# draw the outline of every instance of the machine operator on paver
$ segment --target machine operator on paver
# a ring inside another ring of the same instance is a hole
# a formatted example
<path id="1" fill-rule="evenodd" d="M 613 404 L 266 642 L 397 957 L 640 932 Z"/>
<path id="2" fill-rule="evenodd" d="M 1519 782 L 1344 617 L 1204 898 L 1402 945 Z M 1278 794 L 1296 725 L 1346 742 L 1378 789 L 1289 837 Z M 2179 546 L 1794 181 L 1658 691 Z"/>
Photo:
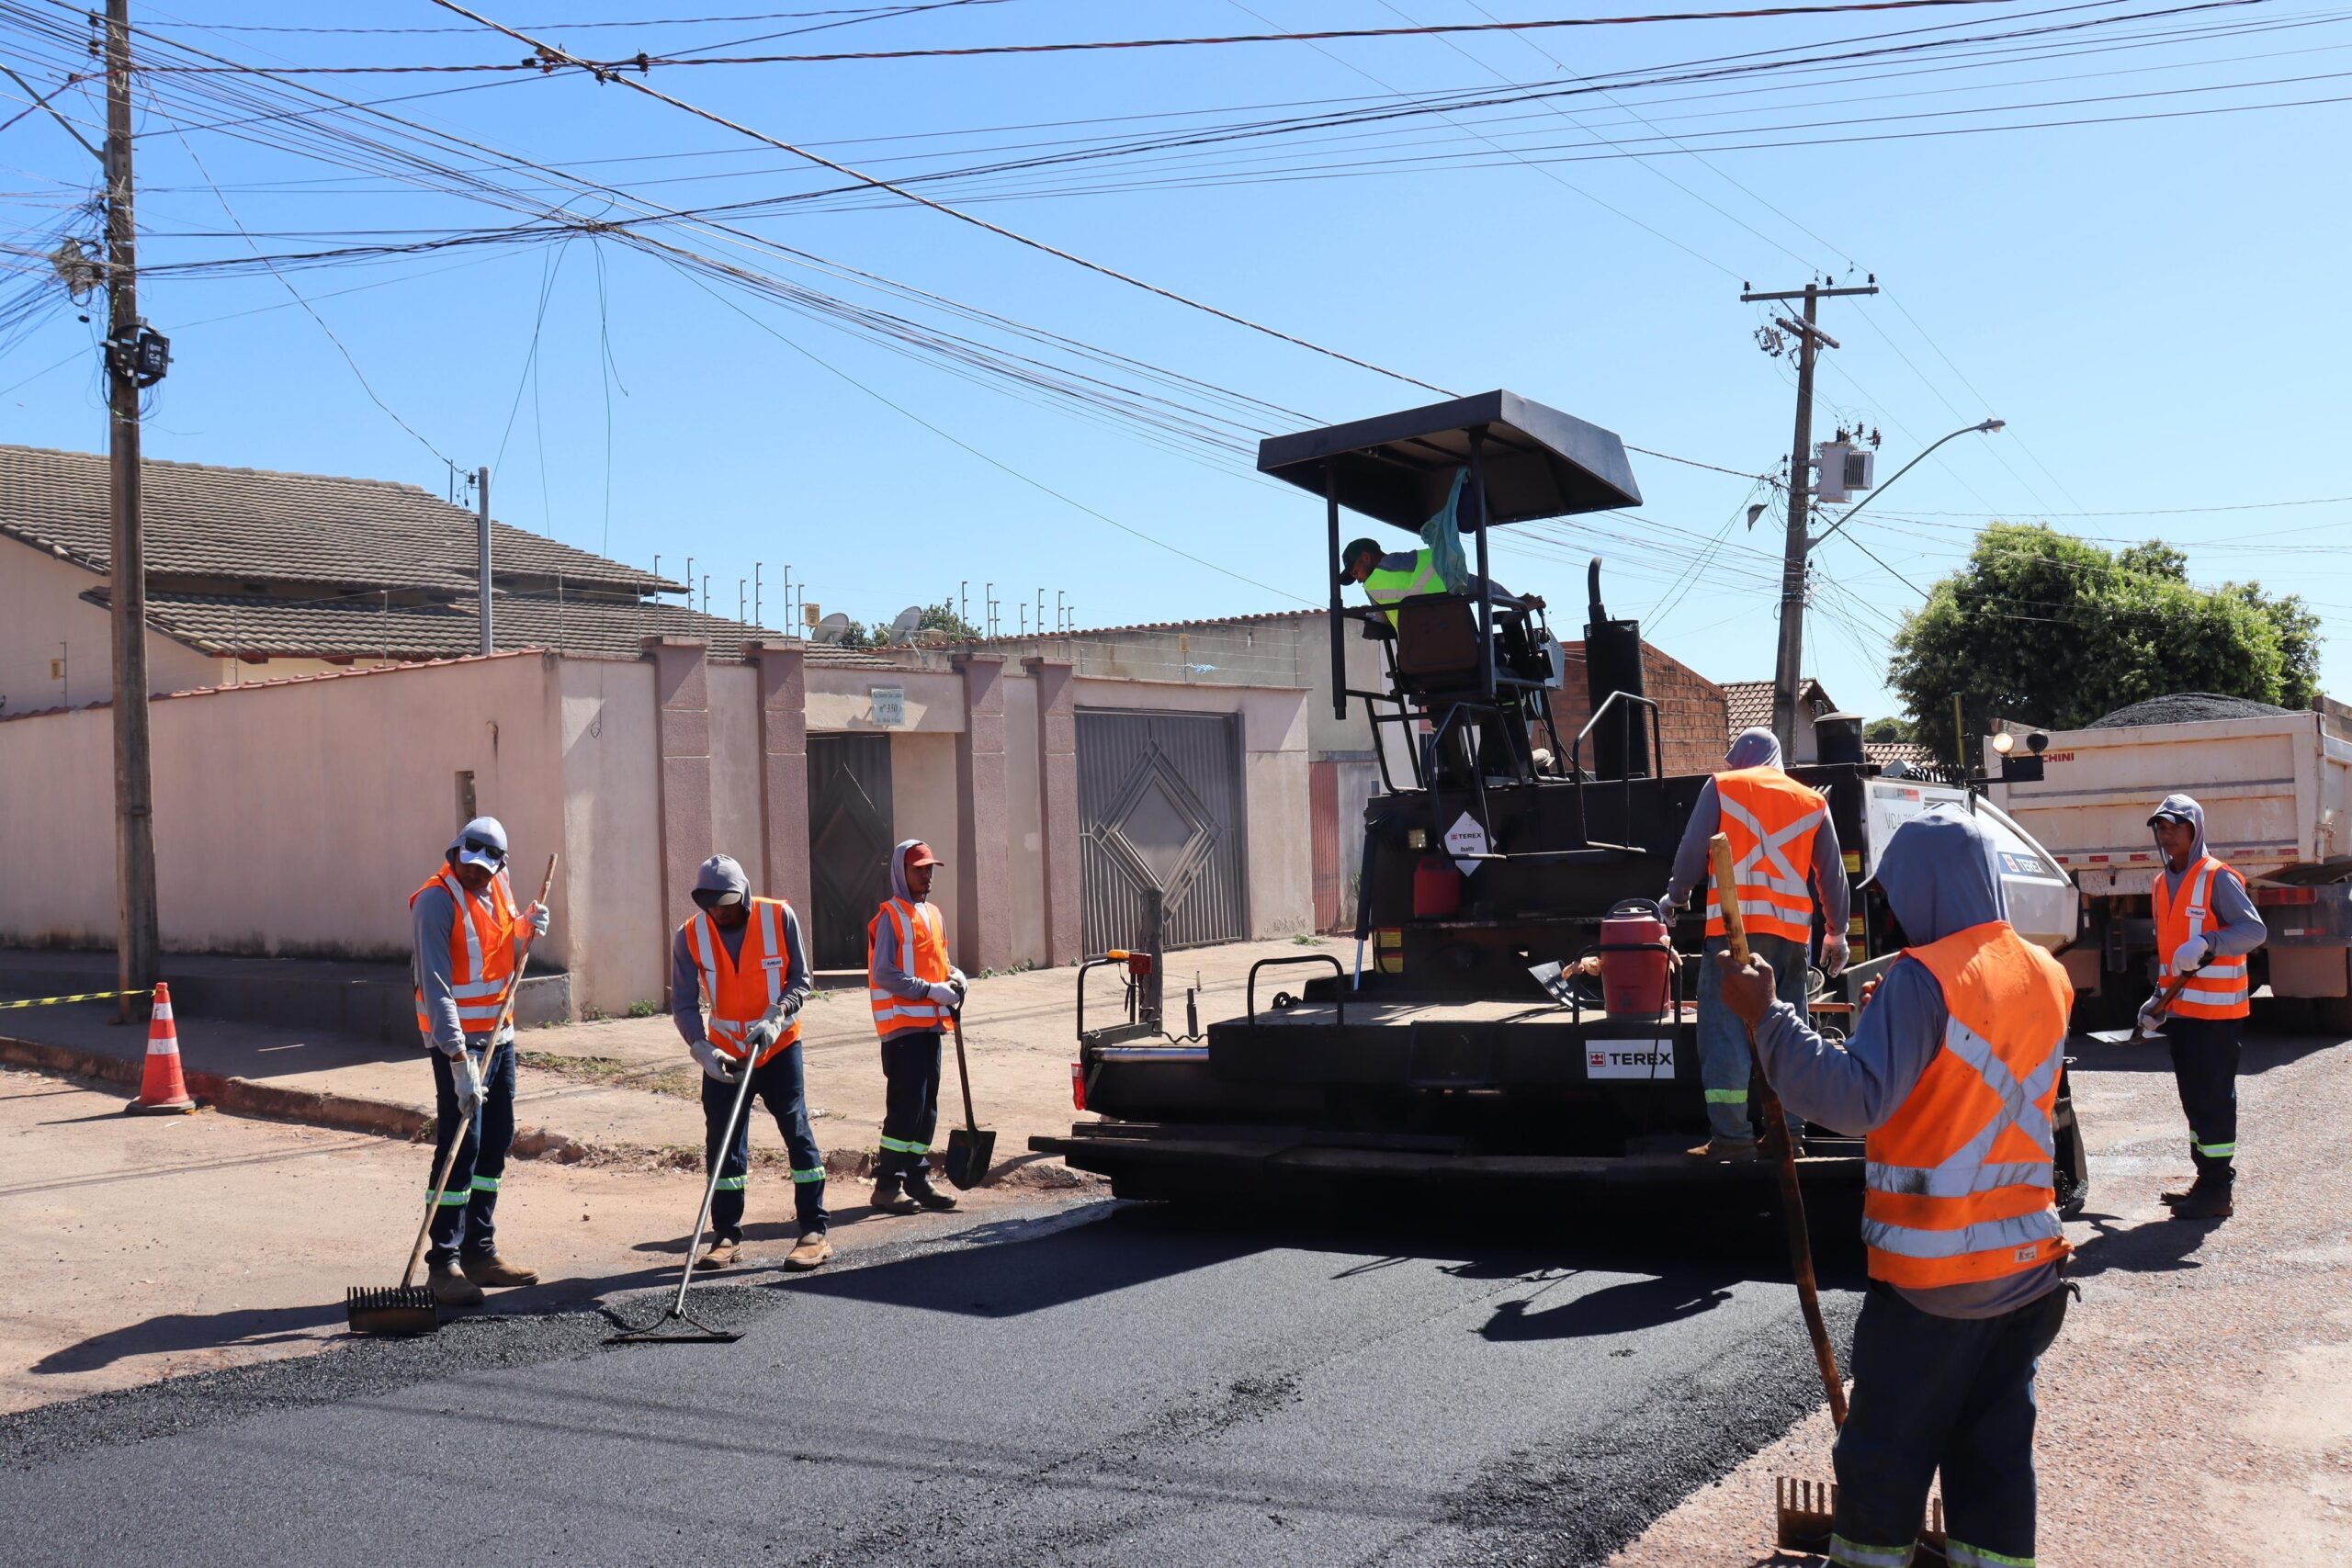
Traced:
<path id="1" fill-rule="evenodd" d="M 1541 599 L 1504 602 L 1487 570 L 1492 528 L 1640 503 L 1623 443 L 1614 434 L 1503 390 L 1263 442 L 1259 468 L 1324 498 L 1330 567 L 1331 696 L 1338 717 L 1361 704 L 1384 784 L 1364 807 L 1353 964 L 1324 952 L 1265 959 L 1251 967 L 1242 1016 L 1175 1035 L 1164 1026 L 1157 921 L 1081 968 L 1075 1099 L 1096 1118 L 1030 1145 L 1109 1177 L 1122 1196 L 1215 1200 L 1278 1180 L 1294 1195 L 1374 1176 L 1495 1187 L 1602 1182 L 1766 1182 L 1765 1166 L 1694 1161 L 1684 1152 L 1709 1131 L 1692 1009 L 1703 916 L 1665 920 L 1656 897 L 1709 774 L 1663 776 L 1660 705 L 1645 694 L 1638 625 L 1605 615 L 1595 561 L 1583 650 L 1589 718 L 1565 733 L 1555 703 L 1575 658 L 1551 636 Z M 1825 760 L 1789 772 L 1826 798 L 1855 896 L 1850 967 L 1814 1010 L 1828 1027 L 1894 953 L 1894 926 L 1865 880 L 1896 825 L 1928 809 L 1974 810 L 1999 845 L 2000 874 L 2018 930 L 2052 948 L 2075 935 L 2075 890 L 2035 843 L 1967 787 L 1884 775 L 1863 761 L 1858 720 L 1823 722 Z M 1349 604 L 1341 509 L 1428 538 L 1436 524 L 1459 529 L 1460 587 Z M 1860 1190 L 1861 1142 L 1814 1127 L 1800 1162 L 1804 1180 Z M 2085 1178 L 2071 1102 L 2062 1092 L 2054 1121 L 2061 1206 L 2080 1205 Z M 1085 1012 L 1088 978 L 1112 965 L 1126 971 L 1125 1002 L 1110 1023 Z M 1377 647 L 1379 688 L 1351 687 L 1349 638 Z M 1172 910 L 1188 890 L 1178 885 L 1149 905 Z"/>

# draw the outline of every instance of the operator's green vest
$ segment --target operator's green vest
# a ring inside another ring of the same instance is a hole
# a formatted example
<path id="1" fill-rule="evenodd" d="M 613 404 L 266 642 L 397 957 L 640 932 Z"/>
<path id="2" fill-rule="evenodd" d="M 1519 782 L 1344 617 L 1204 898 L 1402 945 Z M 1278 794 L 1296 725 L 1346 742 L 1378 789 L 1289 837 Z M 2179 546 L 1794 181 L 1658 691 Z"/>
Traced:
<path id="1" fill-rule="evenodd" d="M 1397 604 L 1409 597 L 1447 592 L 1433 560 L 1433 552 L 1426 547 L 1416 553 L 1411 570 L 1391 570 L 1375 567 L 1362 584 L 1374 603 L 1384 607 L 1392 626 L 1397 622 Z"/>

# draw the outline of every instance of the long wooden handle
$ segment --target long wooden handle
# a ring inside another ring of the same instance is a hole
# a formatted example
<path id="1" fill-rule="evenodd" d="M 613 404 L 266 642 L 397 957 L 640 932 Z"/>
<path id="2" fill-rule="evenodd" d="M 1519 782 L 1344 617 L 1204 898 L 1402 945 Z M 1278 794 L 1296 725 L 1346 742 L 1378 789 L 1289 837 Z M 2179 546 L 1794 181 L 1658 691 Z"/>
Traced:
<path id="1" fill-rule="evenodd" d="M 425 1252 L 431 1224 L 463 1139 L 463 1132 L 453 1137 L 439 1164 L 424 1217 L 401 1279 L 401 1289 L 410 1288 Z M 495 1052 L 498 1034 L 510 1021 L 536 935 L 526 940 L 509 978 L 502 1002 L 500 1015 L 492 1031 L 484 1052 L 481 1069 L 486 1080 Z M 555 877 L 560 856 L 551 853 L 537 902 L 544 905 Z"/>
<path id="2" fill-rule="evenodd" d="M 960 1007 L 951 1010 L 951 1021 L 956 1049 L 958 1071 L 967 1126 L 975 1134 L 978 1131 L 972 1098 L 960 1018 Z"/>
<path id="3" fill-rule="evenodd" d="M 2177 977 L 2159 990 L 2155 1002 L 2155 1010 L 2159 1025 L 2167 1018 L 2172 1005 L 2198 971 L 2192 971 Z M 2134 1043 L 2158 1038 L 2135 1021 Z"/>
<path id="4" fill-rule="evenodd" d="M 1784 1108 L 1762 1069 L 1750 1030 L 1749 1043 L 1758 1080 L 1763 1085 L 1762 1103 L 1769 1141 L 1774 1145 L 1783 1217 L 1792 1272 L 1834 1425 L 1841 1428 L 1847 1414 L 1846 1393 L 1821 1308 L 1809 1237 L 1809 1227 Z M 1710 840 L 1710 856 L 1716 895 L 1734 961 L 1745 965 L 1750 955 L 1739 904 L 1729 839 L 1719 832 Z"/>

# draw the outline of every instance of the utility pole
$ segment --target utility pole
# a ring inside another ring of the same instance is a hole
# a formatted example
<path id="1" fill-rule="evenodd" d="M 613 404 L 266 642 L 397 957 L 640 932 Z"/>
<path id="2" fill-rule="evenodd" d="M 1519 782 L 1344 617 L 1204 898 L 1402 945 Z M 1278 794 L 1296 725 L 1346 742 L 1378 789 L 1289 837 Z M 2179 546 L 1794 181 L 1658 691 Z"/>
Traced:
<path id="1" fill-rule="evenodd" d="M 475 475 L 478 502 L 478 609 L 480 653 L 485 657 L 494 652 L 492 592 L 493 581 L 490 468 L 485 466 L 478 468 Z"/>
<path id="2" fill-rule="evenodd" d="M 149 989 L 158 979 L 160 945 L 153 834 L 145 623 L 146 592 L 141 505 L 140 319 L 137 305 L 128 0 L 107 0 L 105 41 L 107 118 L 106 148 L 108 322 L 110 552 L 118 898 L 118 990 L 132 992 Z M 132 1022 L 138 998 L 125 995 L 118 1000 L 118 1020 Z"/>
<path id="3" fill-rule="evenodd" d="M 1772 708 L 1772 728 L 1786 761 L 1796 761 L 1796 710 L 1802 676 L 1804 615 L 1806 596 L 1814 379 L 1818 347 L 1841 346 L 1817 326 L 1817 303 L 1824 299 L 1879 293 L 1872 274 L 1867 286 L 1837 288 L 1809 282 L 1802 291 L 1742 292 L 1742 302 L 1803 300 L 1802 321 L 1777 315 L 1774 322 L 1798 339 L 1798 381 Z"/>

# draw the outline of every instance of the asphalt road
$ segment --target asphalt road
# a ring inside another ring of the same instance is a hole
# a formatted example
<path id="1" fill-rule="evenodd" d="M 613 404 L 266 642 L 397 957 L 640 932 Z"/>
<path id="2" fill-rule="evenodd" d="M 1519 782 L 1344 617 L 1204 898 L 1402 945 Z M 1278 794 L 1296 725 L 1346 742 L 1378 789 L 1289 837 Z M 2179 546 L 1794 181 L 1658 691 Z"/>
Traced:
<path id="1" fill-rule="evenodd" d="M 1665 1509 L 1777 1435 L 1820 1397 L 1788 1284 L 1741 1278 L 1770 1269 L 1771 1250 L 1727 1245 L 1729 1235 L 1779 1238 L 1770 1214 L 1630 1223 L 1611 1243 L 1489 1235 L 1457 1242 L 1433 1219 L 1374 1232 L 1227 1231 L 1158 1209 L 1090 1201 L 1042 1218 L 991 1222 L 948 1241 L 862 1253 L 846 1267 L 780 1283 L 726 1283 L 697 1299 L 746 1337 L 733 1346 L 602 1348 L 607 1322 L 593 1313 L 465 1321 L 424 1342 L 367 1344 L 55 1405 L 0 1420 L 0 1560 L 11 1564 L 473 1563 L 1596 1563 Z"/>

